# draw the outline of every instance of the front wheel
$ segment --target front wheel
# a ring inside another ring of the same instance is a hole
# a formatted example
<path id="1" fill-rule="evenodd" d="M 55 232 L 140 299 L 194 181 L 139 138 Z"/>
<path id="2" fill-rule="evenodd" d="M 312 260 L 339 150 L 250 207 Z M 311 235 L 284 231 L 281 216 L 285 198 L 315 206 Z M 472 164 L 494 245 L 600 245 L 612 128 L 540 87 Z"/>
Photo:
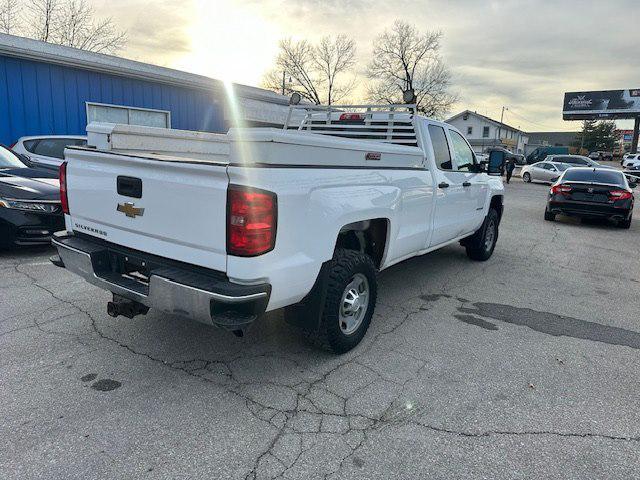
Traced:
<path id="1" fill-rule="evenodd" d="M 467 256 L 473 260 L 482 261 L 488 260 L 492 255 L 497 242 L 499 230 L 499 217 L 496 209 L 490 209 L 480 229 L 465 242 Z"/>
<path id="2" fill-rule="evenodd" d="M 531 182 L 531 176 L 529 172 L 525 172 L 522 176 L 524 182 L 529 183 Z"/>
<path id="3" fill-rule="evenodd" d="M 313 339 L 319 344 L 337 354 L 345 353 L 358 345 L 368 330 L 375 308 L 377 295 L 377 286 L 376 269 L 371 258 L 366 254 L 352 250 L 338 249 L 334 254 L 327 282 L 326 298 L 320 321 L 319 330 Z"/>

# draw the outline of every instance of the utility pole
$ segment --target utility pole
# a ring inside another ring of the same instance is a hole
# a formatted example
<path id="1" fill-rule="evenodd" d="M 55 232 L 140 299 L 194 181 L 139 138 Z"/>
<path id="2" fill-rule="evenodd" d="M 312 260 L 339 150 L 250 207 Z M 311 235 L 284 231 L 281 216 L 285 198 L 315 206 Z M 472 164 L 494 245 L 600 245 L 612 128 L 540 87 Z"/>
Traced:
<path id="1" fill-rule="evenodd" d="M 504 114 L 505 110 L 508 110 L 508 107 L 504 106 L 503 105 L 500 120 L 500 124 L 504 123 L 503 122 Z M 499 139 L 499 135 L 501 131 L 501 124 L 496 131 L 496 136 L 495 140 L 497 140 Z"/>
<path id="2" fill-rule="evenodd" d="M 640 130 L 640 116 L 636 116 L 635 118 L 634 125 L 633 137 L 632 138 L 631 153 L 636 153 L 638 150 L 638 145 Z"/>
<path id="3" fill-rule="evenodd" d="M 283 71 L 282 74 L 282 94 L 283 96 L 286 95 L 285 89 L 286 85 L 285 86 L 286 80 L 286 71 Z"/>

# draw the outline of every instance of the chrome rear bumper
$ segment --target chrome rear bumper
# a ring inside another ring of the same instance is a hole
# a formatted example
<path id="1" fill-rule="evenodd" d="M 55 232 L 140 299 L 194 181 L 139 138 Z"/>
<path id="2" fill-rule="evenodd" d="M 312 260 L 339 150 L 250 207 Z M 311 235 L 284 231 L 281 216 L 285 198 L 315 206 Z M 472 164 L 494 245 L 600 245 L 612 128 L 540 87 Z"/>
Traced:
<path id="1" fill-rule="evenodd" d="M 244 328 L 265 311 L 270 295 L 270 285 L 266 284 L 245 286 L 231 283 L 217 271 L 215 277 L 192 272 L 189 265 L 183 264 L 177 268 L 163 266 L 150 270 L 147 285 L 115 271 L 110 259 L 115 255 L 127 255 L 126 250 L 121 247 L 103 242 L 77 237 L 66 232 L 57 232 L 52 239 L 52 243 L 56 248 L 65 268 L 82 277 L 89 283 L 123 297 L 164 312 L 189 318 L 201 322 L 233 330 Z M 131 251 L 128 255 L 149 264 L 163 260 L 157 257 L 150 259 L 143 253 Z"/>

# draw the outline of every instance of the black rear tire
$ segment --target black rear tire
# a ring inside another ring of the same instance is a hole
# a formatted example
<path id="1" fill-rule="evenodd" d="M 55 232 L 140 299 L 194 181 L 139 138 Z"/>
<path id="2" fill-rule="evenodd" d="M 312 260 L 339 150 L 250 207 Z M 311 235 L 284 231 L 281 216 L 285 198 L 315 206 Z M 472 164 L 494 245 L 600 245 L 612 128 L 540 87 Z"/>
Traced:
<path id="1" fill-rule="evenodd" d="M 529 183 L 531 182 L 531 178 L 530 173 L 526 172 L 522 175 L 522 178 L 524 182 Z"/>
<path id="2" fill-rule="evenodd" d="M 552 213 L 547 210 L 545 210 L 544 217 L 545 220 L 548 221 L 555 221 L 556 215 Z"/>
<path id="3" fill-rule="evenodd" d="M 497 211 L 492 208 L 489 211 L 480 229 L 476 233 L 464 241 L 467 255 L 470 259 L 478 261 L 486 261 L 491 257 L 495 248 L 497 242 L 499 231 L 499 216 Z"/>
<path id="4" fill-rule="evenodd" d="M 629 215 L 629 217 L 627 219 L 618 221 L 617 226 L 622 229 L 630 229 L 632 221 L 632 215 Z"/>
<path id="5" fill-rule="evenodd" d="M 346 353 L 358 345 L 368 330 L 375 308 L 377 296 L 377 274 L 375 266 L 371 258 L 367 255 L 357 251 L 345 249 L 337 249 L 331 262 L 326 291 L 326 298 L 319 324 L 318 330 L 314 332 L 307 332 L 307 337 L 318 346 L 338 354 Z M 346 288 L 357 274 L 363 275 L 366 279 L 368 284 L 368 292 L 366 310 L 363 317 L 355 331 L 346 334 L 340 326 L 340 316 L 343 298 Z"/>

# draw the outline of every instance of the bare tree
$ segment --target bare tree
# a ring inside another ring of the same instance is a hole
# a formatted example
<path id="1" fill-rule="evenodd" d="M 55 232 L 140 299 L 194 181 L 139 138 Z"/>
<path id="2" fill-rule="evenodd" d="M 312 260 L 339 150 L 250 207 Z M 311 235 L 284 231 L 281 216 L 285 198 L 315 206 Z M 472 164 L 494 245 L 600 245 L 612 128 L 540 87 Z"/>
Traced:
<path id="1" fill-rule="evenodd" d="M 353 90 L 355 82 L 355 76 L 350 82 L 341 84 L 337 82 L 339 76 L 353 67 L 355 63 L 355 44 L 353 40 L 343 35 L 338 35 L 333 41 L 328 37 L 322 38 L 319 44 L 314 48 L 314 65 L 316 70 L 320 75 L 324 83 L 326 94 L 327 104 L 330 105 L 335 102 L 339 102 Z"/>
<path id="2" fill-rule="evenodd" d="M 111 18 L 96 20 L 93 8 L 84 0 L 28 0 L 26 22 L 30 27 L 26 33 L 32 38 L 50 43 L 54 43 L 100 53 L 113 53 L 122 49 L 126 41 L 126 33 L 117 29 Z"/>
<path id="3" fill-rule="evenodd" d="M 317 104 L 331 104 L 344 99 L 353 89 L 355 84 L 355 78 L 345 81 L 344 77 L 355 64 L 355 42 L 344 35 L 339 35 L 333 39 L 326 37 L 322 38 L 317 46 L 306 40 L 295 42 L 290 39 L 285 39 L 280 42 L 280 51 L 276 61 L 276 67 L 265 75 L 262 83 L 264 87 L 284 94 L 299 93 L 310 102 Z"/>
<path id="4" fill-rule="evenodd" d="M 51 42 L 56 38 L 59 22 L 60 4 L 59 0 L 29 0 L 26 7 L 28 19 L 26 23 L 29 25 L 27 32 L 28 36 L 40 41 Z"/>
<path id="5" fill-rule="evenodd" d="M 111 18 L 107 18 L 96 21 L 93 8 L 88 5 L 85 0 L 69 0 L 61 7 L 57 39 L 56 43 L 81 49 L 101 53 L 111 53 L 123 49 L 126 39 L 126 33 L 116 28 Z"/>
<path id="6" fill-rule="evenodd" d="M 457 99 L 457 95 L 450 93 L 451 74 L 440 58 L 439 51 L 442 34 L 438 32 L 421 33 L 408 23 L 396 21 L 391 29 L 386 31 L 375 40 L 373 47 L 373 58 L 368 66 L 367 75 L 372 80 L 367 93 L 369 100 L 378 103 L 403 103 L 403 91 L 412 89 L 415 93 L 418 110 L 426 115 L 437 117 L 443 116 Z"/>
<path id="7" fill-rule="evenodd" d="M 8 34 L 16 33 L 19 27 L 19 18 L 18 14 L 19 6 L 19 0 L 0 0 L 0 32 Z"/>

